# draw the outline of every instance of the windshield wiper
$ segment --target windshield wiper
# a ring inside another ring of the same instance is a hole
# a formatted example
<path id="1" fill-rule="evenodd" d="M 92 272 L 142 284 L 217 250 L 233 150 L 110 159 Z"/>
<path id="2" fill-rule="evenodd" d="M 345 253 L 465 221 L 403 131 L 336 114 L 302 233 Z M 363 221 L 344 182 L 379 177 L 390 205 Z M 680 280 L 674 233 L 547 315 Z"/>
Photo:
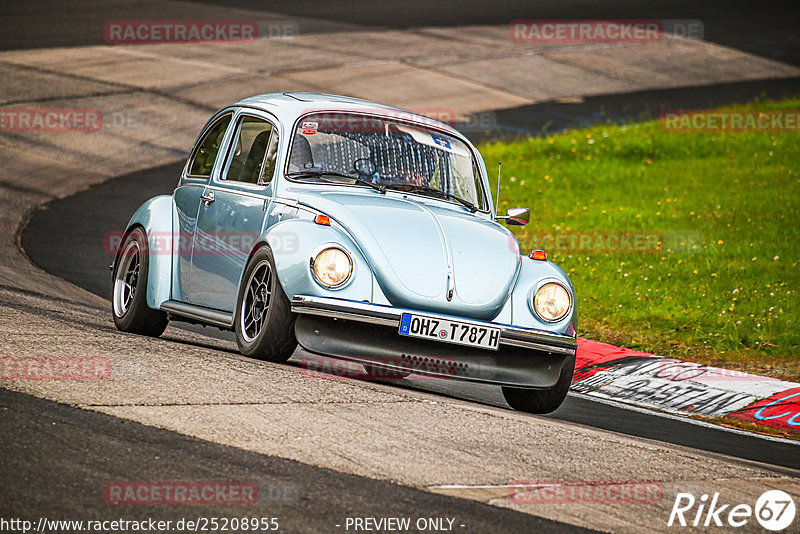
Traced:
<path id="1" fill-rule="evenodd" d="M 358 184 L 366 185 L 380 192 L 385 194 L 386 190 L 385 186 L 380 186 L 369 181 L 358 177 L 334 171 L 327 171 L 310 170 L 306 171 L 300 171 L 288 173 L 286 175 L 287 177 L 292 178 L 317 177 L 317 178 L 334 177 L 342 178 L 353 181 Z M 326 180 L 329 182 L 333 182 L 333 180 Z"/>
<path id="2" fill-rule="evenodd" d="M 406 184 L 391 184 L 386 186 L 387 189 L 395 189 L 406 192 L 413 193 L 432 193 L 445 198 L 454 200 L 460 203 L 474 213 L 478 211 L 478 207 L 472 203 L 462 198 L 450 193 L 431 187 Z"/>

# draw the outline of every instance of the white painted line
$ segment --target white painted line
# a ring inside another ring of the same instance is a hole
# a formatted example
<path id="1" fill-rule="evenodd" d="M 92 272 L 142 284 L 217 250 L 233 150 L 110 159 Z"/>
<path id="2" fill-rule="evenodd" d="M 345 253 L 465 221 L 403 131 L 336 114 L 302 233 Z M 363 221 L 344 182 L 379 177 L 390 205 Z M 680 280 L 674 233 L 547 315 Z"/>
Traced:
<path id="1" fill-rule="evenodd" d="M 486 485 L 467 485 L 453 484 L 445 485 L 429 486 L 428 489 L 514 489 L 518 488 L 523 489 L 527 489 L 533 486 L 540 487 L 547 487 L 569 485 L 568 483 L 561 483 L 554 482 L 550 483 L 537 483 L 535 484 L 529 483 Z M 589 485 L 583 482 L 579 485 Z"/>
<path id="2" fill-rule="evenodd" d="M 644 414 L 676 420 L 703 427 L 732 433 L 740 435 L 758 438 L 768 441 L 787 444 L 796 446 L 800 446 L 800 441 L 757 433 L 749 431 L 732 428 L 700 420 L 642 407 L 635 405 L 589 395 L 570 391 L 569 395 L 619 408 L 625 409 Z"/>

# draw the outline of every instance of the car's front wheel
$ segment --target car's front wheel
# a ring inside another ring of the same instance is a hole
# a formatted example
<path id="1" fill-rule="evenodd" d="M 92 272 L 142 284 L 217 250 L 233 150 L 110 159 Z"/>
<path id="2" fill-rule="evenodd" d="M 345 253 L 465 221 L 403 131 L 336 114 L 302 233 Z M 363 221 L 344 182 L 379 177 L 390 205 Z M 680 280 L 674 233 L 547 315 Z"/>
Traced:
<path id="1" fill-rule="evenodd" d="M 502 391 L 505 399 L 509 406 L 516 410 L 536 414 L 545 414 L 555 411 L 563 402 L 566 397 L 570 387 L 574 371 L 575 360 L 573 356 L 562 368 L 558 381 L 553 387 L 546 389 L 532 389 L 503 386 Z"/>
<path id="2" fill-rule="evenodd" d="M 168 320 L 167 314 L 161 311 L 150 308 L 147 304 L 146 300 L 149 266 L 149 255 L 146 234 L 141 228 L 135 228 L 126 237 L 122 244 L 115 266 L 113 277 L 112 304 L 113 317 L 117 328 L 121 331 L 157 337 L 163 333 L 167 326 Z"/>
<path id="3" fill-rule="evenodd" d="M 244 355 L 273 362 L 283 362 L 290 358 L 297 345 L 294 329 L 296 315 L 291 312 L 290 304 L 278 280 L 273 253 L 267 245 L 259 249 L 250 260 L 245 271 L 239 293 L 235 319 L 235 331 L 238 348 Z"/>

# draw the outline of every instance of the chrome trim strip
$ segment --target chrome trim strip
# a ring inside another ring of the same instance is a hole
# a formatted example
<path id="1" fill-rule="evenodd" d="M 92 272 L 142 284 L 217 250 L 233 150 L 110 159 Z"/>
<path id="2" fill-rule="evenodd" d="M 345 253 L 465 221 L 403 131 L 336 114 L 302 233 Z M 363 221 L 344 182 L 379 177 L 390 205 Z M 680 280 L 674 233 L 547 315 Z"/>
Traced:
<path id="1" fill-rule="evenodd" d="M 289 207 L 297 209 L 301 209 L 318 213 L 322 213 L 319 211 L 304 205 L 300 205 L 297 201 L 288 200 L 278 197 L 277 197 L 272 201 L 277 204 L 281 204 Z"/>
<path id="2" fill-rule="evenodd" d="M 577 348 L 576 338 L 535 329 L 530 329 L 460 317 L 392 307 L 342 299 L 298 295 L 291 301 L 291 310 L 295 313 L 321 316 L 363 322 L 381 326 L 398 327 L 403 313 L 413 313 L 457 321 L 459 320 L 482 324 L 491 327 L 500 328 L 501 332 L 500 344 L 536 349 L 552 352 L 574 354 Z"/>
<path id="3" fill-rule="evenodd" d="M 169 313 L 207 323 L 212 325 L 230 329 L 233 327 L 234 318 L 232 313 L 227 313 L 182 302 L 172 300 L 168 300 L 161 304 L 160 309 Z"/>
<path id="4" fill-rule="evenodd" d="M 447 267 L 446 284 L 445 291 L 448 302 L 452 300 L 454 291 L 456 287 L 456 282 L 454 274 L 452 252 L 446 233 L 439 219 L 433 210 L 421 202 L 414 202 L 415 205 L 419 207 L 429 215 L 433 220 L 438 230 L 439 236 L 446 255 Z M 408 202 L 408 198 L 404 199 Z"/>
<path id="5" fill-rule="evenodd" d="M 261 200 L 269 199 L 271 197 L 269 195 L 248 191 L 249 190 L 238 189 L 236 185 L 233 185 L 229 187 L 225 187 L 218 185 L 206 185 L 205 189 L 213 191 L 232 193 L 244 196 L 255 198 Z M 261 186 L 265 188 L 268 186 Z"/>

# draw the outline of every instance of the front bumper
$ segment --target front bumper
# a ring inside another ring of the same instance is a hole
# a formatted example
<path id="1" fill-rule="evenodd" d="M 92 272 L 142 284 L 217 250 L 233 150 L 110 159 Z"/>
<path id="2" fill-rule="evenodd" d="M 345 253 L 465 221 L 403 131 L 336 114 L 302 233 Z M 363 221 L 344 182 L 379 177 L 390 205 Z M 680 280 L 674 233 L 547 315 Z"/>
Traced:
<path id="1" fill-rule="evenodd" d="M 324 297 L 306 296 L 295 296 L 291 304 L 291 309 L 294 313 L 348 320 L 398 328 L 403 313 L 413 313 L 456 321 L 463 320 L 501 329 L 500 344 L 526 348 L 558 354 L 575 354 L 577 344 L 574 337 L 535 329 L 524 328 L 459 317 L 372 304 L 364 302 Z"/>
<path id="2" fill-rule="evenodd" d="M 298 296 L 292 302 L 292 311 L 301 315 L 296 321 L 295 332 L 299 344 L 312 355 L 326 356 L 391 369 L 410 371 L 417 375 L 527 388 L 552 388 L 563 373 L 572 373 L 575 361 L 576 344 L 574 338 L 546 332 L 472 320 L 501 329 L 500 347 L 497 351 L 403 336 L 397 332 L 403 312 L 418 313 L 413 311 L 355 301 L 317 297 Z M 426 315 L 457 320 L 465 319 L 422 312 Z"/>

